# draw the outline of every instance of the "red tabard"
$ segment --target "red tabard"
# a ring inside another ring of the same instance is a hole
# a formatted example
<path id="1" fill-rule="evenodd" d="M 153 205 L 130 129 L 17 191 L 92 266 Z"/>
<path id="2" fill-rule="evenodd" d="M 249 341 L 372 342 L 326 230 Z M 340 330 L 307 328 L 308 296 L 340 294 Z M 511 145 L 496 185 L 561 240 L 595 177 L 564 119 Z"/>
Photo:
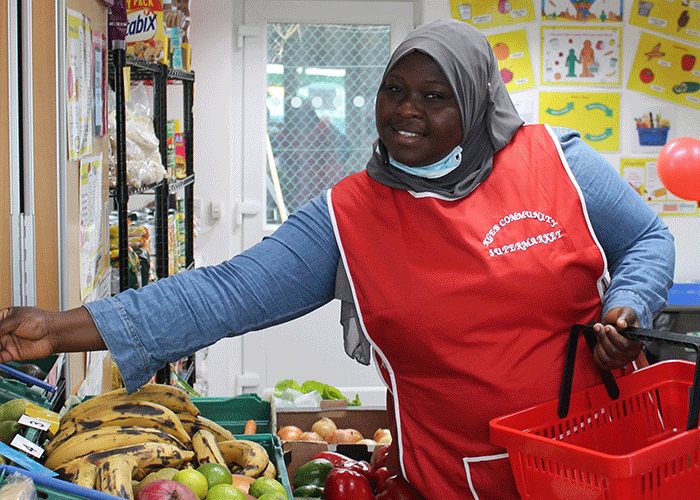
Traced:
<path id="1" fill-rule="evenodd" d="M 572 324 L 599 319 L 604 278 L 607 274 L 605 258 L 589 224 L 583 199 L 550 129 L 537 125 L 522 127 L 512 142 L 495 156 L 493 172 L 471 195 L 456 201 L 420 196 L 379 184 L 363 172 L 348 177 L 331 189 L 329 206 L 344 264 L 351 283 L 362 326 L 384 368 L 380 370 L 393 396 L 401 462 L 405 477 L 428 498 L 453 499 L 464 498 L 497 499 L 518 498 L 505 450 L 490 445 L 488 420 L 558 397 L 568 331 Z M 589 350 L 580 347 L 574 379 L 575 389 L 601 383 Z"/>

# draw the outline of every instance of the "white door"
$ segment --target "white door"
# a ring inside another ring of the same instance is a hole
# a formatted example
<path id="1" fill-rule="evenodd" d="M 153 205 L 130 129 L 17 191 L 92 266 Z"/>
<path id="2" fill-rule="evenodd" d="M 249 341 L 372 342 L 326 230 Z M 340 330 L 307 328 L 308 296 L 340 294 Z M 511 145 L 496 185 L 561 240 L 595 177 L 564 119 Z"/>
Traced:
<path id="1" fill-rule="evenodd" d="M 362 169 L 370 154 L 374 132 L 374 94 L 391 51 L 413 27 L 413 3 L 392 1 L 298 1 L 246 0 L 243 26 L 238 26 L 237 39 L 243 48 L 244 69 L 243 152 L 243 200 L 239 205 L 244 247 L 250 247 L 275 230 L 286 212 L 292 211 L 305 201 L 329 187 L 342 175 Z M 283 379 L 293 378 L 300 382 L 313 379 L 335 385 L 352 398 L 357 392 L 365 405 L 384 404 L 385 390 L 374 366 L 364 367 L 344 354 L 339 301 L 333 303 L 291 322 L 243 337 L 243 375 L 237 389 L 247 392 L 261 392 Z M 323 161 L 312 163 L 314 157 Z"/>

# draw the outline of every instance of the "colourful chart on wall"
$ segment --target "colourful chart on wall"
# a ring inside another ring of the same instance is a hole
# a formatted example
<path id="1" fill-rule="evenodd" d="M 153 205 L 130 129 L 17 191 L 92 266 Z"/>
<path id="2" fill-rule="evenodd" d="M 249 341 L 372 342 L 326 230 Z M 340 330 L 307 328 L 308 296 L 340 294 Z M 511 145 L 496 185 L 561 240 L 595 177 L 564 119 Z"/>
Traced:
<path id="1" fill-rule="evenodd" d="M 485 28 L 503 26 L 514 24 L 534 21 L 534 12 L 535 12 L 533 0 L 450 0 L 450 6 L 452 17 L 469 23 L 480 28 Z"/>
<path id="2" fill-rule="evenodd" d="M 492 35 L 488 35 L 487 38 L 492 47 L 498 63 L 500 73 L 508 91 L 511 93 L 533 88 L 535 85 L 534 76 L 525 29 Z"/>
<path id="3" fill-rule="evenodd" d="M 640 37 L 627 88 L 696 109 L 700 109 L 700 65 L 696 62 L 700 56 L 700 50 L 677 42 L 647 33 L 642 32 Z"/>
<path id="4" fill-rule="evenodd" d="M 676 136 L 679 125 L 677 119 L 677 111 L 678 107 L 670 103 L 646 100 L 646 104 L 634 107 L 634 115 L 626 120 L 622 127 L 626 131 L 623 135 L 634 137 L 631 150 L 638 153 L 658 155 L 662 147 L 670 140 Z"/>
<path id="5" fill-rule="evenodd" d="M 619 148 L 620 98 L 620 93 L 601 93 L 593 92 L 579 93 L 557 92 L 540 92 L 539 97 L 539 121 L 554 126 L 560 126 L 569 128 L 579 131 L 583 139 L 593 148 L 601 152 L 616 152 Z"/>
<path id="6" fill-rule="evenodd" d="M 576 22 L 622 22 L 623 18 L 623 0 L 542 0 L 542 20 L 547 21 Z"/>
<path id="7" fill-rule="evenodd" d="M 696 42 L 700 41 L 700 1 L 696 0 L 634 0 L 630 15 L 629 24 L 664 33 L 668 35 Z"/>
<path id="8" fill-rule="evenodd" d="M 611 86 L 621 85 L 621 28 L 559 27 L 542 26 L 541 31 L 541 81 L 542 85 L 553 84 Z"/>
<path id="9" fill-rule="evenodd" d="M 656 214 L 667 216 L 699 216 L 698 202 L 680 199 L 667 190 L 657 175 L 656 158 L 621 158 L 620 163 L 620 174 L 644 199 Z"/>

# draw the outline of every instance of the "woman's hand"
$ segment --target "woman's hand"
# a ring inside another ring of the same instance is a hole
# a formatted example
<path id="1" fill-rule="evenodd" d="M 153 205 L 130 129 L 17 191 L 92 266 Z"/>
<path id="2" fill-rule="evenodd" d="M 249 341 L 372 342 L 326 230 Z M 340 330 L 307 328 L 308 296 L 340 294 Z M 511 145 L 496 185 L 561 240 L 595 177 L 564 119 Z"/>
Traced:
<path id="1" fill-rule="evenodd" d="M 55 352 L 51 341 L 50 328 L 50 317 L 53 313 L 30 307 L 19 307 L 0 310 L 0 362 L 15 360 L 37 359 L 49 356 Z"/>
<path id="2" fill-rule="evenodd" d="M 624 330 L 630 326 L 639 327 L 639 321 L 636 313 L 631 307 L 618 307 L 609 310 L 600 323 L 596 323 L 593 327 L 597 338 L 597 342 L 593 352 L 593 358 L 602 369 L 611 369 L 622 368 L 636 359 L 642 350 L 643 343 L 630 340 L 619 334 L 618 330 Z"/>
<path id="3" fill-rule="evenodd" d="M 39 359 L 58 352 L 80 352 L 104 350 L 106 346 L 87 309 L 80 307 L 62 312 L 51 312 L 31 307 L 17 307 L 0 310 L 0 362 L 15 360 Z"/>

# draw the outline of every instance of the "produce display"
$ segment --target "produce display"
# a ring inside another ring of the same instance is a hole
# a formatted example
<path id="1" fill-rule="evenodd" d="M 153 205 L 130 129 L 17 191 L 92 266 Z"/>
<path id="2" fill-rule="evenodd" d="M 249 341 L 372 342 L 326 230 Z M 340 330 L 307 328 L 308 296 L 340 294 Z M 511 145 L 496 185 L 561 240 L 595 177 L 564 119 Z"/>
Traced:
<path id="1" fill-rule="evenodd" d="M 294 497 L 315 498 L 322 498 L 330 500 L 418 500 L 422 498 L 401 476 L 391 474 L 386 467 L 388 446 L 384 445 L 375 450 L 371 463 L 355 460 L 339 453 L 328 451 L 317 453 L 310 461 L 299 467 L 292 480 Z"/>
<path id="2" fill-rule="evenodd" d="M 166 498 L 224 500 L 288 498 L 284 486 L 277 479 L 277 471 L 265 448 L 257 442 L 247 439 L 236 439 L 230 431 L 201 415 L 186 393 L 170 385 L 149 384 L 129 396 L 123 388 L 90 399 L 69 410 L 62 418 L 57 433 L 46 443 L 44 465 L 58 473 L 61 479 L 123 498 L 146 500 L 158 500 Z M 255 421 L 246 423 L 246 433 L 255 434 Z"/>
<path id="3" fill-rule="evenodd" d="M 392 440 L 390 429 L 378 428 L 374 433 L 372 438 L 365 438 L 358 430 L 350 428 L 344 429 L 338 429 L 335 422 L 330 418 L 326 417 L 322 417 L 314 423 L 309 431 L 304 431 L 300 428 L 294 425 L 287 425 L 280 428 L 277 432 L 278 437 L 284 441 L 324 441 L 329 444 L 361 444 L 373 446 L 379 445 L 390 444 Z"/>

